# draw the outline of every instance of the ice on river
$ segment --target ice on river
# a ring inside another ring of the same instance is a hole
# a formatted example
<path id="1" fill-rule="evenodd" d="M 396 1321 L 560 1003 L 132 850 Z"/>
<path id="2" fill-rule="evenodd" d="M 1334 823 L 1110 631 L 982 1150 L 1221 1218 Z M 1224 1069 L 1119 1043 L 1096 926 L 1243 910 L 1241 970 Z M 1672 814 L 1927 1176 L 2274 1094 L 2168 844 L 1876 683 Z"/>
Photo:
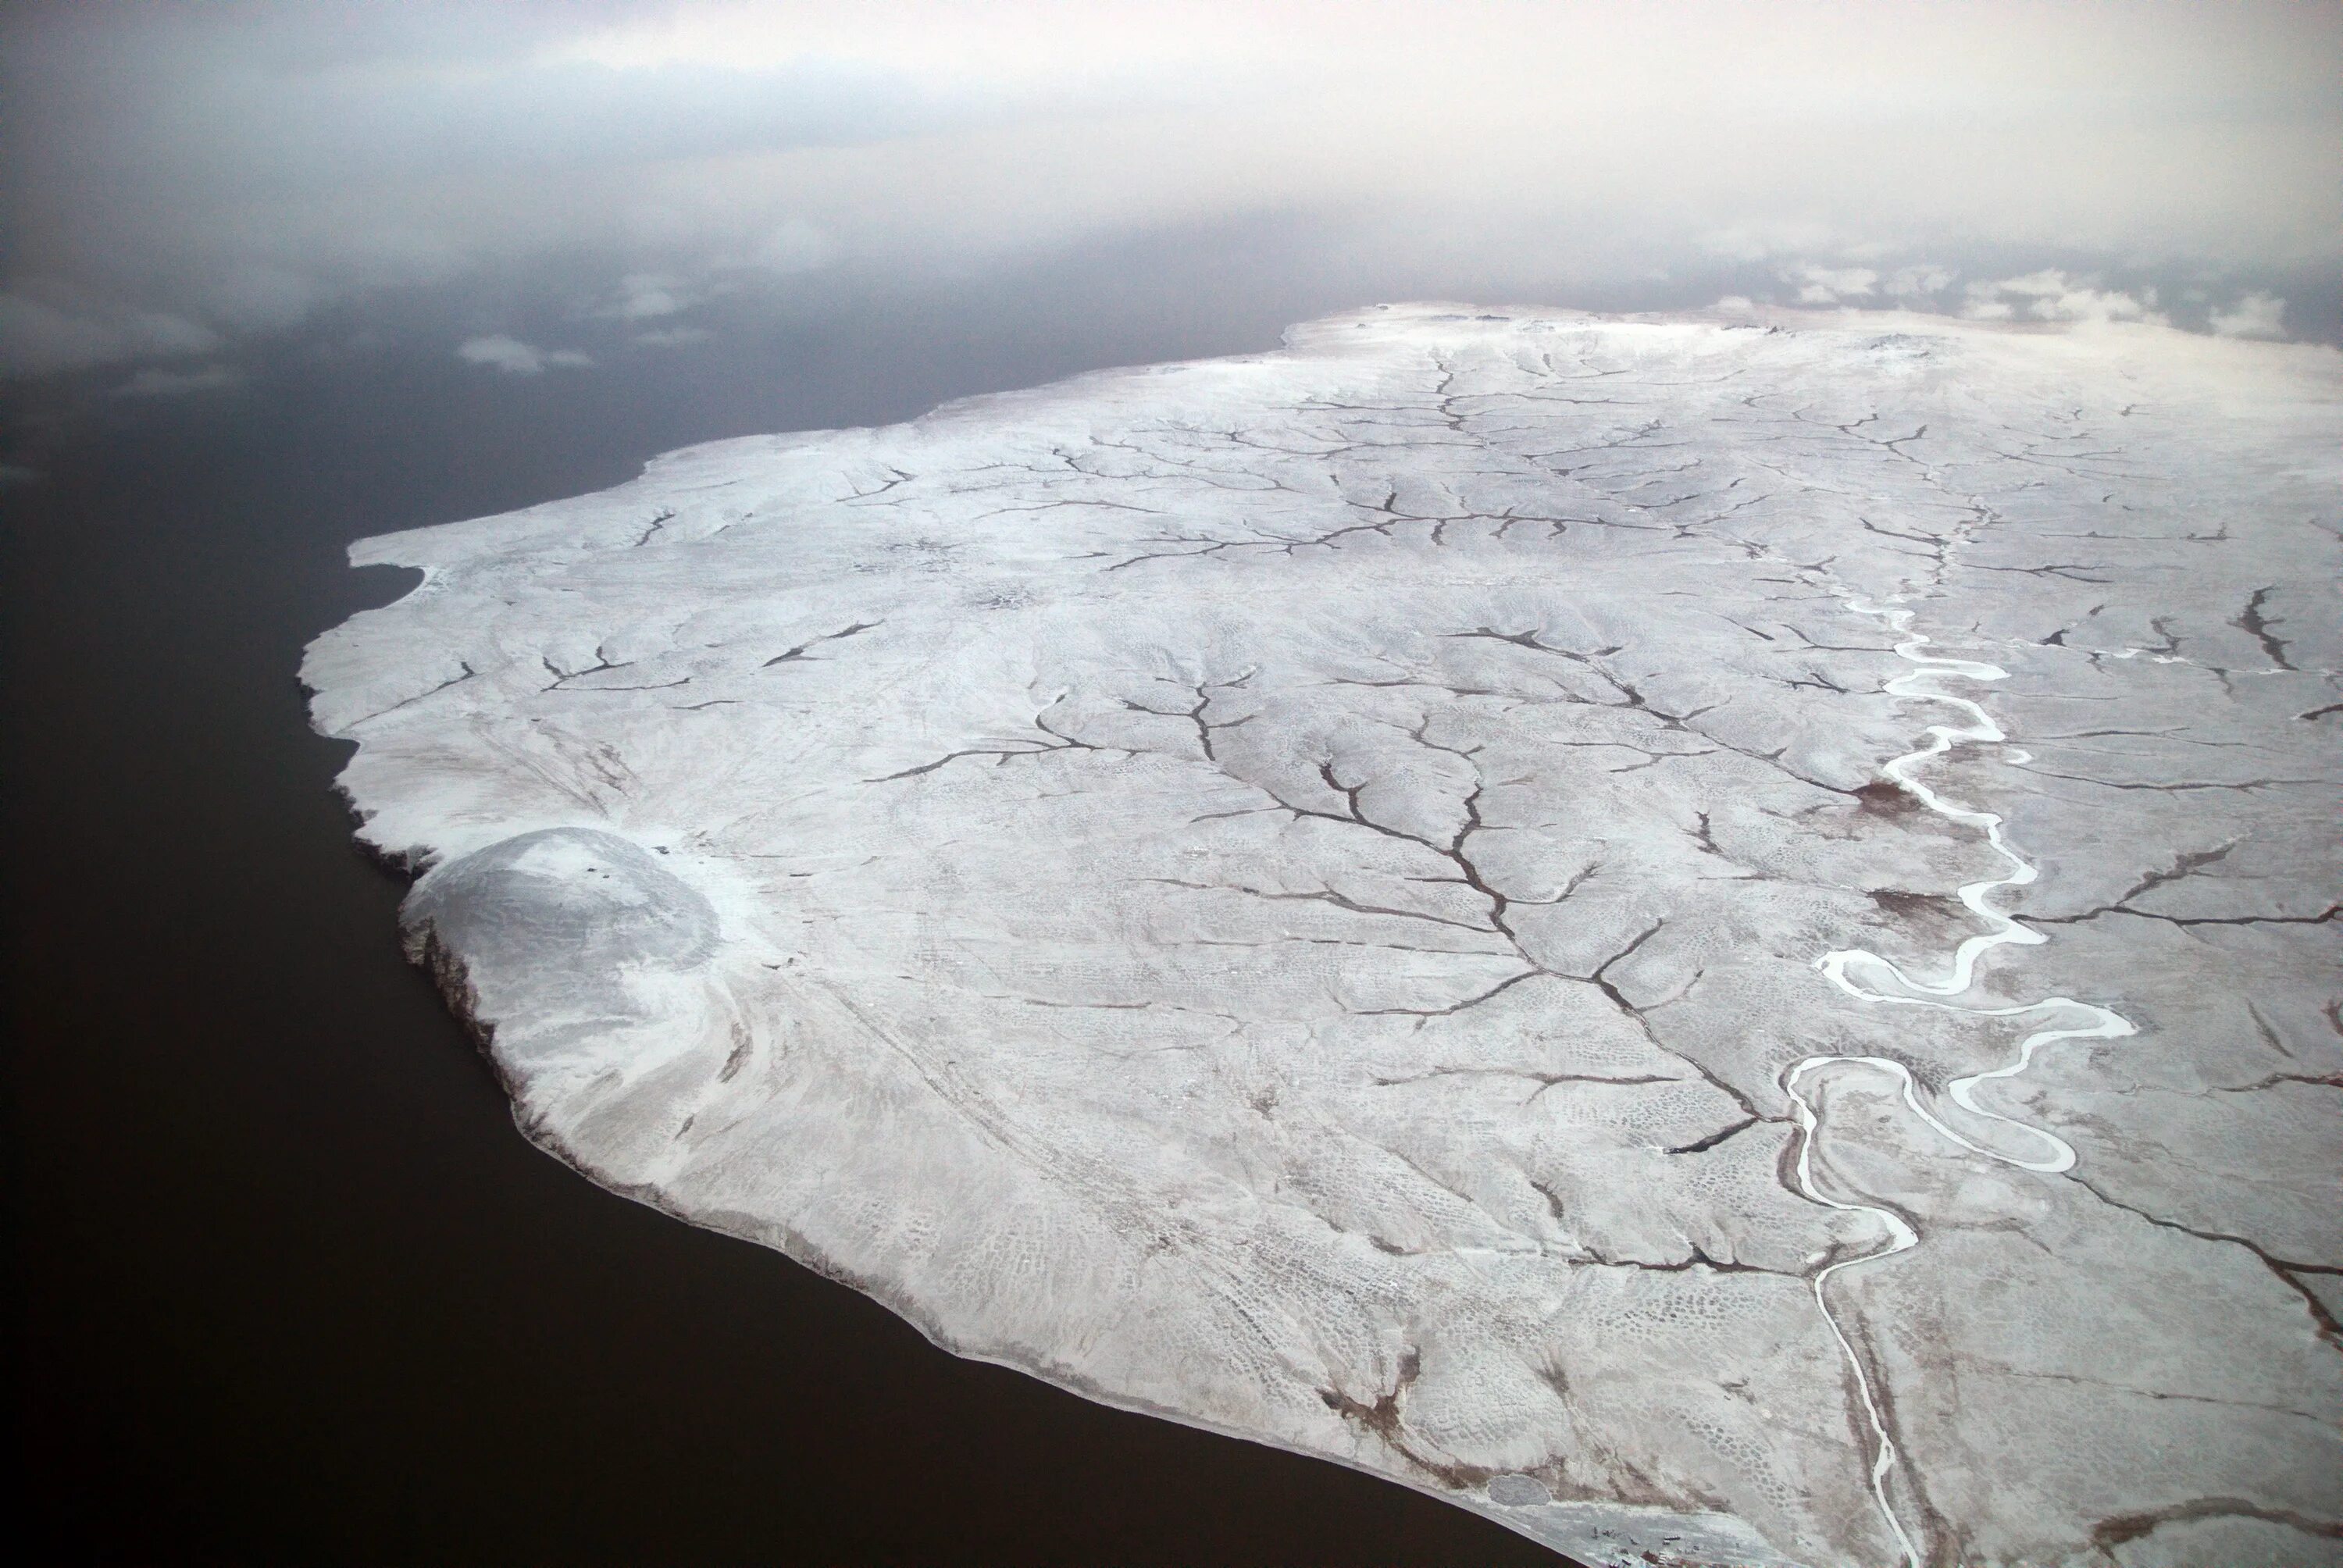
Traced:
<path id="1" fill-rule="evenodd" d="M 353 558 L 424 568 L 418 589 L 319 638 L 305 665 L 320 729 L 360 743 L 343 779 L 370 845 L 420 869 L 405 930 L 491 1051 L 528 1135 L 598 1181 L 850 1279 L 946 1344 L 1108 1401 L 1353 1463 L 1476 1509 L 1590 1563 L 2116 1564 L 2343 1558 L 2343 1027 L 2336 1000 L 2343 369 L 2331 350 L 2200 339 L 2147 326 L 2025 330 L 1880 316 L 1624 319 L 1411 305 L 1299 327 L 1282 353 L 1102 373 L 883 427 L 728 441 L 662 457 L 634 484 L 517 513 L 365 541 Z"/>

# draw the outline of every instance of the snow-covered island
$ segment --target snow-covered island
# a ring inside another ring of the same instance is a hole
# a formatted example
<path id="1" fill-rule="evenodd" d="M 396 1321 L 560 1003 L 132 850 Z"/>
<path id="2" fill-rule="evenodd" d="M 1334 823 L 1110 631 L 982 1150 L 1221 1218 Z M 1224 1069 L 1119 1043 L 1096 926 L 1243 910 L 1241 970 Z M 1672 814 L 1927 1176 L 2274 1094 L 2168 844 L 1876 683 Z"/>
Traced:
<path id="1" fill-rule="evenodd" d="M 1474 1509 L 1592 1564 L 2280 1564 L 2343 1562 L 2343 974 L 2338 974 L 2343 360 L 2328 349 L 2218 341 L 2147 326 L 2035 330 L 1878 315 L 1631 319 L 1411 305 L 1308 324 L 1277 354 L 1111 372 L 947 407 L 904 426 L 729 441 L 669 455 L 614 491 L 361 543 L 354 560 L 421 567 L 419 588 L 320 638 L 304 666 L 320 730 L 360 744 L 343 778 L 368 846 L 418 870 L 405 930 L 492 1053 L 528 1137 L 602 1184 L 853 1282 L 947 1345 L 1114 1403 L 1354 1464 Z"/>

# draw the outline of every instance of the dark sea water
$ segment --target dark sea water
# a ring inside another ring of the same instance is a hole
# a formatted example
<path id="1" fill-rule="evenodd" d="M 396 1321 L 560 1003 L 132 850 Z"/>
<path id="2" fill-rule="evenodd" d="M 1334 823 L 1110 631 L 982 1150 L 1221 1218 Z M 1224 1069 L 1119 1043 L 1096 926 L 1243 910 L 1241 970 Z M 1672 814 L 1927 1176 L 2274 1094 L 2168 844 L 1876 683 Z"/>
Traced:
<path id="1" fill-rule="evenodd" d="M 767 1251 L 690 1228 L 594 1188 L 522 1141 L 488 1070 L 393 938 L 401 882 L 358 855 L 331 781 L 347 750 L 309 732 L 294 670 L 309 638 L 405 588 L 406 574 L 346 568 L 348 540 L 610 486 L 660 449 L 730 434 L 901 418 L 950 396 L 1031 384 L 1094 366 L 1271 347 L 1280 323 L 1351 300 L 1185 292 L 1190 307 L 1135 308 L 1104 269 L 1088 294 L 937 289 L 719 337 L 693 353 L 602 352 L 595 370 L 519 378 L 457 364 L 448 336 L 344 322 L 272 347 L 240 390 L 161 400 L 108 397 L 97 381 L 15 409 L 37 480 L 5 491 L 12 1132 L 7 1146 L 20 1501 L 10 1531 L 40 1562 L 596 1562 L 1535 1563 L 1553 1559 L 1481 1519 L 1338 1467 L 1092 1405 L 1013 1372 L 949 1358 L 882 1308 Z"/>

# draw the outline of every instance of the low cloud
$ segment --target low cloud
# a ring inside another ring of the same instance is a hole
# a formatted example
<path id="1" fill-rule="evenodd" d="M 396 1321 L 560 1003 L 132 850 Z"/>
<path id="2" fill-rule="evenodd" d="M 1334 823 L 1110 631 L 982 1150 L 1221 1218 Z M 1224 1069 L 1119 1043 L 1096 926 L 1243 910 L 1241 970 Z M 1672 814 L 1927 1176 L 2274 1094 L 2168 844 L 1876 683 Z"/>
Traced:
<path id="1" fill-rule="evenodd" d="M 1324 0 L 1199 0 L 1099 6 L 943 0 L 598 0 L 582 7 L 314 0 L 297 5 L 0 7 L 0 92 L 32 135 L 0 138 L 0 376 L 197 356 L 397 291 L 508 285 L 561 273 L 577 316 L 657 332 L 709 303 L 814 271 L 959 277 L 1278 215 L 1318 237 L 1278 262 L 1297 276 L 1437 291 L 1508 278 L 1544 293 L 1704 272 L 1718 288 L 1761 293 L 1759 271 L 1788 266 L 1787 295 L 1817 305 L 1942 298 L 1966 275 L 1993 278 L 2055 256 L 2076 275 L 2128 257 L 2167 280 L 2217 278 L 2226 293 L 2343 267 L 2328 194 L 2343 172 L 2342 8 L 2276 4 L 2079 10 L 2053 4 L 1892 7 L 1879 25 L 1854 27 L 1830 5 L 1517 5 L 1500 0 L 1383 0 L 1370 26 L 1331 26 Z M 2091 284 L 2047 297 L 1993 288 L 1953 301 L 2015 319 L 2149 319 L 2153 301 Z"/>
<path id="2" fill-rule="evenodd" d="M 1797 297 L 1799 304 L 1831 305 L 1845 299 L 1870 297 L 1880 275 L 1871 267 L 1849 266 L 1832 267 L 1805 263 L 1779 271 L 1785 280 L 1801 285 Z"/>
<path id="3" fill-rule="evenodd" d="M 243 384 L 245 377 L 239 370 L 226 365 L 210 365 L 188 372 L 152 367 L 142 369 L 115 388 L 114 396 L 138 397 L 170 397 L 232 388 Z"/>
<path id="4" fill-rule="evenodd" d="M 836 259 L 838 248 L 832 235 L 801 218 L 791 218 L 759 237 L 741 261 L 745 266 L 784 276 L 812 271 L 827 266 Z"/>
<path id="5" fill-rule="evenodd" d="M 583 351 L 541 348 L 508 335 L 497 334 L 468 338 L 455 350 L 458 357 L 468 363 L 491 367 L 508 374 L 538 376 L 549 367 L 588 367 L 594 363 Z"/>
<path id="6" fill-rule="evenodd" d="M 683 310 L 690 301 L 690 292 L 682 279 L 670 274 L 630 274 L 621 280 L 619 299 L 605 313 L 622 320 L 643 320 L 674 315 Z"/>
<path id="7" fill-rule="evenodd" d="M 221 347 L 221 335 L 183 316 L 68 297 L 65 303 L 53 303 L 18 292 L 0 293 L 0 366 L 14 374 L 39 374 L 135 359 L 205 354 Z"/>
<path id="8" fill-rule="evenodd" d="M 2209 316 L 2209 326 L 2214 334 L 2220 337 L 2275 339 L 2285 337 L 2286 301 L 2265 292 L 2248 293 L 2226 309 L 2216 309 Z"/>
<path id="9" fill-rule="evenodd" d="M 1938 295 L 1957 280 L 1958 273 L 1951 268 L 1933 263 L 1901 266 L 1891 274 L 1883 286 L 1885 293 L 1900 300 Z"/>
<path id="10" fill-rule="evenodd" d="M 2169 326 L 2169 317 L 2157 309 L 2157 290 L 2147 287 L 2137 293 L 2101 288 L 2096 276 L 2071 277 L 2062 269 L 2050 268 L 2001 279 L 1969 284 L 1961 315 L 1975 320 L 2025 320 L 2067 323 L 2140 322 Z"/>
<path id="11" fill-rule="evenodd" d="M 636 334 L 631 340 L 639 346 L 659 348 L 675 348 L 689 347 L 710 340 L 715 335 L 707 329 L 690 326 L 655 329 Z"/>

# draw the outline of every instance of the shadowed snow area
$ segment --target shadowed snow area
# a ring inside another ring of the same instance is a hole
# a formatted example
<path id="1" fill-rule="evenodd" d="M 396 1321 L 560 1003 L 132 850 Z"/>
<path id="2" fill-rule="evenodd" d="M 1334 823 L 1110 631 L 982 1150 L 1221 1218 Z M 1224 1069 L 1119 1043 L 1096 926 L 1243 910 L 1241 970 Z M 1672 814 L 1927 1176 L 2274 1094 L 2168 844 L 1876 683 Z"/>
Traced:
<path id="1" fill-rule="evenodd" d="M 486 1039 L 530 1136 L 600 1182 L 849 1278 L 953 1348 L 1123 1404 L 1359 1465 L 1474 1508 L 1591 1563 L 2006 1564 L 2343 1561 L 2343 1131 L 2337 952 L 2343 360 L 2328 350 L 2210 340 L 2144 325 L 2020 330 L 1915 317 L 1613 319 L 1423 306 L 1379 308 L 1295 328 L 1282 354 L 1103 373 L 884 427 L 729 441 L 671 454 L 618 490 L 361 544 L 353 558 L 423 567 L 422 588 L 319 638 L 305 667 L 319 729 L 362 745 L 343 778 L 370 845 L 420 868 L 407 935 Z"/>

